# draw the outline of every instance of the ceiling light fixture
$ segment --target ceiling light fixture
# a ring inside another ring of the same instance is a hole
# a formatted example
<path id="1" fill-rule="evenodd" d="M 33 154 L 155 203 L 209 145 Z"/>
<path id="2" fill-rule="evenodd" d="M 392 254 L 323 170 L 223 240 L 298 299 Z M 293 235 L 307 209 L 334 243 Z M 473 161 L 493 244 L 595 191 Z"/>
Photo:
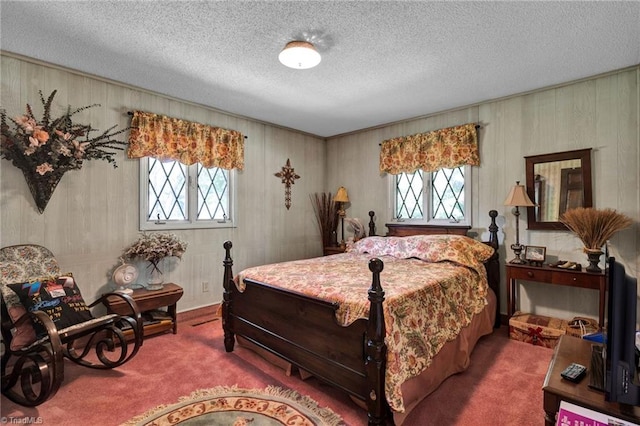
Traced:
<path id="1" fill-rule="evenodd" d="M 320 63 L 321 59 L 320 55 L 311 43 L 304 41 L 290 41 L 280 53 L 278 57 L 280 62 L 287 67 L 297 69 L 307 69 L 315 67 Z"/>

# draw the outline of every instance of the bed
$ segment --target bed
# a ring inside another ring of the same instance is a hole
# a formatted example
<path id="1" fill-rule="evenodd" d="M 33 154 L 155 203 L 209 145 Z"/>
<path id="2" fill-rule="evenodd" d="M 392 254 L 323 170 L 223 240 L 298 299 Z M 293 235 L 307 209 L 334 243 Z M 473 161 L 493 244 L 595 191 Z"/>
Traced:
<path id="1" fill-rule="evenodd" d="M 400 424 L 412 408 L 449 376 L 467 368 L 471 351 L 480 337 L 491 332 L 498 323 L 499 274 L 496 211 L 492 209 L 489 241 L 481 243 L 463 236 L 469 229 L 457 227 L 437 227 L 396 224 L 390 227 L 387 238 L 373 236 L 357 242 L 344 254 L 244 269 L 237 277 L 232 273 L 231 242 L 225 241 L 224 273 L 222 313 L 225 351 L 232 352 L 238 336 L 261 350 L 274 355 L 345 392 L 366 407 L 369 425 Z M 407 275 L 429 279 L 437 275 L 441 281 L 429 285 L 427 290 L 416 284 L 416 279 L 406 280 Z M 443 254 L 461 243 L 465 249 L 455 253 L 456 262 L 449 261 Z M 415 300 L 427 311 L 417 316 L 415 307 L 407 308 L 402 301 Z M 450 307 L 452 312 L 434 310 L 434 306 Z M 438 294 L 432 303 L 423 292 Z M 459 257 L 470 265 L 456 267 Z M 370 235 L 376 227 L 370 222 Z M 471 254 L 478 252 L 478 260 Z M 475 277 L 467 283 L 467 277 Z"/>

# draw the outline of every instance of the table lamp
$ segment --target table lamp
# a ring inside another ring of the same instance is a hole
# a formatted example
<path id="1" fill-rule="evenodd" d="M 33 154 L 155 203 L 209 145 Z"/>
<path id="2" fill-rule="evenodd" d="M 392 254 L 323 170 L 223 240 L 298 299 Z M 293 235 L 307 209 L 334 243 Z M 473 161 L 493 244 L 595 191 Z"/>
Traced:
<path id="1" fill-rule="evenodd" d="M 334 196 L 334 201 L 338 203 L 338 214 L 341 219 L 341 239 L 340 248 L 345 250 L 346 244 L 344 238 L 344 218 L 346 214 L 344 208 L 345 203 L 349 202 L 349 200 L 346 188 L 345 189 L 342 185 L 338 190 L 335 197 Z"/>
<path id="2" fill-rule="evenodd" d="M 515 258 L 509 261 L 509 263 L 516 264 L 523 264 L 526 262 L 521 258 L 521 254 L 524 247 L 519 243 L 519 207 L 531 207 L 535 206 L 526 193 L 524 186 L 517 181 L 515 186 L 511 190 L 504 202 L 504 206 L 514 206 L 513 213 L 516 219 L 516 243 L 511 245 L 511 248 L 514 252 Z"/>

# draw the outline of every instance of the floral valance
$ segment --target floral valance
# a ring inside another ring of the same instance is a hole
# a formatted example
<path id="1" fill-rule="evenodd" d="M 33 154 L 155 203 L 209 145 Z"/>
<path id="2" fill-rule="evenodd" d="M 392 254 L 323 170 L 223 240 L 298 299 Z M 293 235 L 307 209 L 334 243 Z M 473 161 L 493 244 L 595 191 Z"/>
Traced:
<path id="1" fill-rule="evenodd" d="M 218 167 L 229 170 L 235 168 L 242 170 L 244 166 L 244 137 L 239 131 L 229 130 L 198 123 L 146 112 L 134 111 L 130 131 L 128 154 L 128 158 L 138 158 L 148 156 L 163 160 L 175 160 L 187 165 L 201 163 L 205 168 Z"/>
<path id="2" fill-rule="evenodd" d="M 380 160 L 380 172 L 389 174 L 412 173 L 419 169 L 430 172 L 443 168 L 453 168 L 463 165 L 480 165 L 477 135 L 477 127 L 475 123 L 466 124 L 403 137 L 399 137 L 383 141 L 381 145 Z"/>

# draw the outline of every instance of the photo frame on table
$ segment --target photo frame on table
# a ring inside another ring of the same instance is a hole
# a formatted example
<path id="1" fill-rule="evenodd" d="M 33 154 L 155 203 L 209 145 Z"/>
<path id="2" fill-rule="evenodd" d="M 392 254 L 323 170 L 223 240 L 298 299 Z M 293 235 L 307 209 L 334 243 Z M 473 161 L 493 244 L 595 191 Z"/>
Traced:
<path id="1" fill-rule="evenodd" d="M 526 246 L 525 251 L 525 260 L 531 264 L 535 266 L 542 266 L 545 260 L 546 256 L 546 247 L 540 246 Z"/>

